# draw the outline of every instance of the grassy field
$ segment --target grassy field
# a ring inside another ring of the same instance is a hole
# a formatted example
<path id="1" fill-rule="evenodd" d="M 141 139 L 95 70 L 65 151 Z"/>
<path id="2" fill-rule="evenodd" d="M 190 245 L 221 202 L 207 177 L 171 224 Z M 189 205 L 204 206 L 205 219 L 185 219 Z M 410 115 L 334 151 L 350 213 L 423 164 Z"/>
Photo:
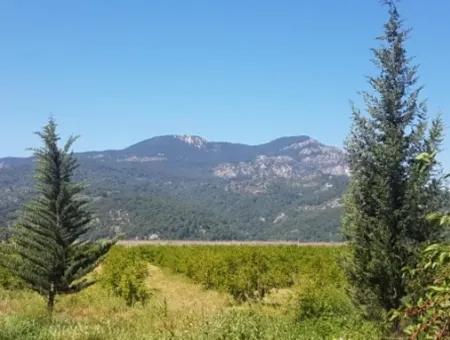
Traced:
<path id="1" fill-rule="evenodd" d="M 380 328 L 364 320 L 352 306 L 345 293 L 345 281 L 338 265 L 338 259 L 345 247 L 302 247 L 275 245 L 256 246 L 230 245 L 211 246 L 203 245 L 178 246 L 168 245 L 146 245 L 137 247 L 116 246 L 105 263 L 95 274 L 101 280 L 104 271 L 115 263 L 115 258 L 137 257 L 141 259 L 146 272 L 145 283 L 151 294 L 147 303 L 127 306 L 122 298 L 113 295 L 101 284 L 96 284 L 79 294 L 60 297 L 57 302 L 55 314 L 52 320 L 47 317 L 43 300 L 37 294 L 24 290 L 0 290 L 0 339 L 189 339 L 380 339 Z M 254 280 L 279 288 L 270 288 L 266 294 L 239 299 L 228 292 L 229 285 L 240 290 L 243 286 L 233 284 L 232 280 L 247 282 Z M 277 262 L 287 262 L 274 265 L 283 276 L 285 268 L 289 268 L 289 280 L 272 279 L 264 281 L 260 277 L 272 278 L 273 269 L 267 267 Z M 229 284 L 223 284 L 216 278 L 209 283 L 203 276 L 196 275 L 195 271 L 208 274 L 210 280 L 216 273 Z M 222 263 L 221 268 L 212 270 L 218 263 Z M 201 269 L 210 263 L 209 270 Z M 195 265 L 202 258 L 200 266 Z"/>

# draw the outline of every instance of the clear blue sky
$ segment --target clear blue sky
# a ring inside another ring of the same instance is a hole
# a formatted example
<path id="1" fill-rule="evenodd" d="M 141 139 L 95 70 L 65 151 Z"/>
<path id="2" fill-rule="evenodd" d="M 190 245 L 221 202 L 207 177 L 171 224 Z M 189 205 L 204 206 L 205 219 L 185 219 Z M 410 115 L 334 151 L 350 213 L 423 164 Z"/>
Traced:
<path id="1" fill-rule="evenodd" d="M 374 72 L 369 49 L 378 45 L 374 38 L 381 33 L 387 10 L 376 0 L 326 0 L 304 1 L 295 0 L 157 1 L 95 1 L 89 0 L 67 1 L 34 1 L 4 0 L 0 3 L 0 156 L 27 156 L 26 148 L 38 142 L 31 132 L 38 130 L 52 114 L 59 123 L 64 137 L 71 133 L 83 136 L 76 145 L 77 151 L 122 148 L 140 140 L 163 134 L 197 134 L 212 140 L 236 141 L 255 144 L 286 135 L 307 134 L 329 144 L 341 146 L 350 126 L 350 100 L 361 103 L 357 92 L 368 88 L 364 77 Z M 407 25 L 414 28 L 408 47 L 410 52 L 421 65 L 420 74 L 431 117 L 440 111 L 450 127 L 450 0 L 408 0 L 400 3 L 399 7 Z M 450 169 L 450 131 L 448 128 L 443 157 L 446 167 Z"/>

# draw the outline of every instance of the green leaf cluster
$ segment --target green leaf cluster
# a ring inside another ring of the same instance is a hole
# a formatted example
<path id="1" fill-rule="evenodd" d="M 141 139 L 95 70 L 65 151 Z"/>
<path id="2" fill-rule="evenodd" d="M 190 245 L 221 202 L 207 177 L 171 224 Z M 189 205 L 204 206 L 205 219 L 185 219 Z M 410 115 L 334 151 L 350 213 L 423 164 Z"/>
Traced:
<path id="1" fill-rule="evenodd" d="M 121 298 L 125 301 L 127 306 L 132 306 L 138 303 L 146 304 L 151 295 L 150 291 L 146 283 L 148 277 L 148 262 L 143 259 L 138 252 L 118 247 L 114 247 L 102 265 L 100 277 L 101 284 L 113 295 Z"/>
<path id="2" fill-rule="evenodd" d="M 406 324 L 404 331 L 412 339 L 445 339 L 450 337 L 450 244 L 433 244 L 424 249 L 422 258 L 417 267 L 406 271 L 410 284 L 409 290 L 412 291 L 401 308 L 393 314 L 393 317 L 404 321 Z"/>

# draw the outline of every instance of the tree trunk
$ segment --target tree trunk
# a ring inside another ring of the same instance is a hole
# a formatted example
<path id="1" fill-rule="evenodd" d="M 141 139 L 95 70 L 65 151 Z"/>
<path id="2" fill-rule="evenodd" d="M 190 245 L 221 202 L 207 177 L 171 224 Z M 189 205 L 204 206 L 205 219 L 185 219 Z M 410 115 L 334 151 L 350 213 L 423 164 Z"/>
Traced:
<path id="1" fill-rule="evenodd" d="M 54 307 L 54 304 L 56 292 L 54 285 L 54 283 L 51 283 L 50 288 L 48 295 L 47 306 L 47 310 L 50 317 L 52 316 Z"/>

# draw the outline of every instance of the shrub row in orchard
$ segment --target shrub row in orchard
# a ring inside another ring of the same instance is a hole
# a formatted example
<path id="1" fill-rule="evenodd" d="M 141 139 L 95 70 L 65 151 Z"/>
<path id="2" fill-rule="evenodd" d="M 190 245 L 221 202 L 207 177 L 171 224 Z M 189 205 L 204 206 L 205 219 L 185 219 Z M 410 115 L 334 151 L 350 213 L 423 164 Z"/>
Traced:
<path id="1" fill-rule="evenodd" d="M 101 266 L 98 278 L 103 286 L 114 295 L 123 298 L 128 305 L 133 305 L 137 302 L 145 303 L 151 294 L 148 289 L 147 280 L 152 280 L 148 275 L 148 263 L 185 275 L 193 281 L 209 289 L 214 289 L 228 293 L 238 301 L 253 300 L 263 298 L 271 289 L 288 287 L 299 282 L 304 287 L 311 287 L 315 290 L 326 285 L 338 291 L 345 283 L 342 271 L 339 267 L 338 260 L 347 247 L 313 247 L 279 246 L 210 246 L 197 245 L 193 246 L 146 246 L 134 247 L 114 246 Z M 10 273 L 0 270 L 0 287 L 4 289 L 23 289 L 23 283 Z"/>
<path id="2" fill-rule="evenodd" d="M 147 285 L 148 273 L 148 263 L 142 258 L 141 254 L 133 249 L 126 249 L 122 247 L 114 247 L 109 253 L 100 270 L 99 280 L 103 287 L 113 295 L 121 298 L 126 301 L 127 306 L 132 306 L 138 302 L 145 304 L 150 297 L 151 293 Z"/>
<path id="3" fill-rule="evenodd" d="M 144 259 L 154 264 L 185 275 L 195 282 L 201 284 L 208 289 L 214 289 L 230 293 L 238 302 L 263 298 L 272 288 L 279 288 L 290 287 L 298 280 L 308 280 L 312 274 L 318 279 L 340 281 L 342 274 L 335 264 L 341 248 L 333 247 L 315 248 L 291 246 L 200 246 L 144 246 L 127 250 L 134 252 L 139 252 Z"/>

